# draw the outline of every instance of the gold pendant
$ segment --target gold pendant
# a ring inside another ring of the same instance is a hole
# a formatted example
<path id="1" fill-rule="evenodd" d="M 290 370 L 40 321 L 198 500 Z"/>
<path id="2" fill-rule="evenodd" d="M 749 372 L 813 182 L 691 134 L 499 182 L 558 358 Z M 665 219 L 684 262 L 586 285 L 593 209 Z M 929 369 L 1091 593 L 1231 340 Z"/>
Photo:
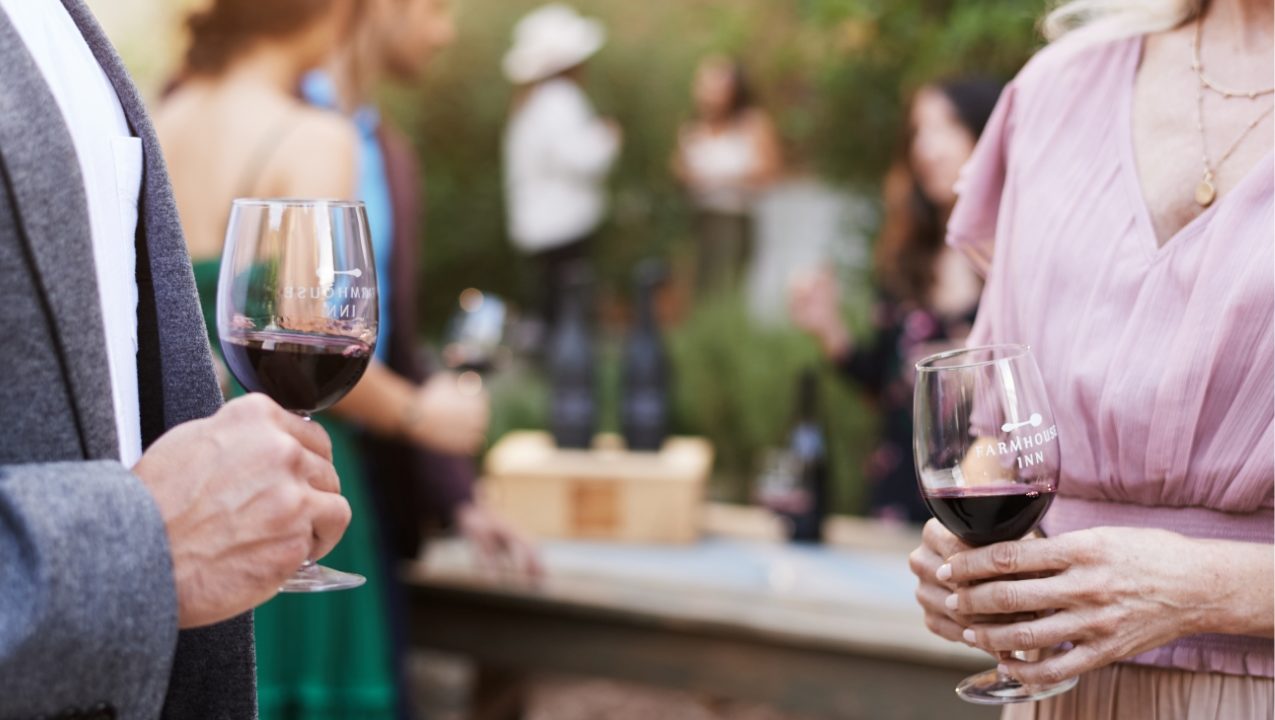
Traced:
<path id="1" fill-rule="evenodd" d="M 1207 208 L 1213 203 L 1216 197 L 1216 190 L 1212 182 L 1212 173 L 1206 173 L 1195 189 L 1194 200 L 1201 206 Z"/>

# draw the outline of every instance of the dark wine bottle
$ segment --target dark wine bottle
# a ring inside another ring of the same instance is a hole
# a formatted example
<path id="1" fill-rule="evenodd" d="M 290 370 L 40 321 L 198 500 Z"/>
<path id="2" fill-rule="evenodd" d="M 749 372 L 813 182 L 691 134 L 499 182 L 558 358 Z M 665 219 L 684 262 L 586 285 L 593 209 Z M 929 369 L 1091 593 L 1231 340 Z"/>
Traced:
<path id="1" fill-rule="evenodd" d="M 548 359 L 552 398 L 551 407 L 551 430 L 558 447 L 585 449 L 591 447 L 596 424 L 595 377 L 595 361 L 587 311 L 591 278 L 588 269 L 582 265 L 577 265 L 568 271 L 565 293 L 556 326 L 550 338 Z"/>
<path id="2" fill-rule="evenodd" d="M 668 362 L 655 314 L 655 294 L 666 278 L 664 267 L 659 261 L 649 260 L 639 264 L 634 273 L 635 297 L 635 321 L 630 330 L 624 348 L 622 374 L 621 427 L 628 449 L 636 451 L 658 451 L 662 448 L 667 432 L 668 406 Z"/>
<path id="3" fill-rule="evenodd" d="M 815 368 L 806 368 L 800 377 L 797 406 L 793 428 L 790 435 L 790 451 L 798 462 L 799 474 L 797 486 L 801 500 L 788 515 L 791 541 L 821 543 L 823 521 L 827 513 L 828 490 L 828 468 L 825 437 L 818 415 L 818 377 Z"/>

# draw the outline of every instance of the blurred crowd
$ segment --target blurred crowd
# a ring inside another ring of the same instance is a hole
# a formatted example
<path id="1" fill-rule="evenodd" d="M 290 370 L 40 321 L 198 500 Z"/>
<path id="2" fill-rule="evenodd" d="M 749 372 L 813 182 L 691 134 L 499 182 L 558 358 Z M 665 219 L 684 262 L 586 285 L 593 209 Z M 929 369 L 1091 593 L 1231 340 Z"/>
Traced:
<path id="1" fill-rule="evenodd" d="M 491 572 L 533 587 L 545 574 L 541 549 L 492 508 L 475 486 L 493 415 L 481 358 L 461 354 L 444 366 L 420 346 L 421 257 L 429 242 L 419 153 L 380 103 L 385 86 L 414 86 L 458 35 L 448 0 L 210 0 L 186 17 L 188 48 L 149 116 L 121 63 L 83 2 L 0 2 L 0 286 L 18 332 L 0 350 L 16 381 L 0 384 L 0 404 L 10 421 L 0 460 L 0 715 L 80 717 L 240 717 L 259 705 L 261 718 L 411 719 L 407 690 L 408 598 L 397 571 L 439 532 L 459 533 Z M 851 277 L 830 263 L 791 277 L 786 312 L 835 374 L 869 398 L 881 432 L 864 460 L 868 513 L 890 524 L 922 524 L 930 515 L 918 491 L 912 407 L 919 359 L 969 342 L 1038 355 L 1033 377 L 1054 397 L 1048 438 L 1067 459 L 1050 478 L 1039 533 L 988 547 L 933 520 L 910 558 L 927 627 L 937 636 L 999 654 L 995 682 L 1029 688 L 1083 678 L 1070 696 L 1009 708 L 1003 717 L 1116 718 L 1161 705 L 1214 717 L 1269 716 L 1271 693 L 1271 193 L 1270 96 L 1270 4 L 1247 0 L 1077 0 L 1053 11 L 1043 26 L 1051 41 L 1010 84 L 975 76 L 931 77 L 910 94 L 891 169 L 880 180 L 883 211 L 870 270 L 866 328 L 847 321 Z M 555 366 L 579 359 L 584 398 L 593 403 L 592 337 L 578 331 L 572 345 L 544 339 L 593 311 L 585 288 L 611 208 L 609 181 L 634 131 L 596 109 L 587 69 L 609 40 L 603 23 L 555 1 L 518 20 L 500 66 L 510 94 L 502 144 L 506 238 L 535 272 L 530 361 Z M 229 211 L 240 198 L 356 198 L 366 210 L 379 302 L 375 357 L 348 396 L 310 421 L 235 383 L 215 342 L 210 365 L 199 324 L 214 339 Z M 667 163 L 695 220 L 689 281 L 696 302 L 738 293 L 756 254 L 758 209 L 765 195 L 791 176 L 780 133 L 743 58 L 710 53 L 685 81 L 692 104 Z M 653 297 L 666 268 L 645 261 L 635 268 L 649 385 L 667 386 Z M 322 559 L 367 575 L 360 592 L 277 594 L 288 573 Z M 660 448 L 667 426 L 666 386 L 644 397 L 657 410 L 641 451 Z M 498 344 L 504 304 L 493 297 L 476 333 Z M 803 374 L 801 421 L 814 424 L 815 372 Z M 1012 403 L 1022 389 L 997 360 L 944 368 L 997 367 Z M 990 442 L 995 430 L 959 433 L 951 455 L 968 457 L 971 437 Z M 572 445 L 591 448 L 596 427 L 591 406 Z M 497 683 L 517 715 L 519 677 Z M 485 299 L 472 289 L 460 301 L 472 315 Z M 1044 419 L 996 424 L 1006 434 Z"/>
<path id="2" fill-rule="evenodd" d="M 170 170 L 210 337 L 215 337 L 215 294 L 227 210 L 237 197 L 352 197 L 366 203 L 380 289 L 380 327 L 375 360 L 356 389 L 330 411 L 316 417 L 332 439 L 335 463 L 355 519 L 329 560 L 336 566 L 365 568 L 371 590 L 309 597 L 279 596 L 255 613 L 262 717 L 404 717 L 404 601 L 394 579 L 394 562 L 419 554 L 425 528 L 455 528 L 478 548 L 483 562 L 534 580 L 541 570 L 536 548 L 474 495 L 474 456 L 484 442 L 490 410 L 481 383 L 465 382 L 422 359 L 416 340 L 419 256 L 422 251 L 421 174 L 414 150 L 376 104 L 377 90 L 385 83 L 413 84 L 456 36 L 448 0 L 279 0 L 266 6 L 247 0 L 217 0 L 187 19 L 190 42 L 182 64 L 155 109 L 156 124 Z M 877 293 L 871 341 L 859 348 L 844 323 L 836 273 L 826 268 L 794 280 L 791 319 L 818 340 L 830 362 L 877 399 L 885 430 L 868 462 L 873 514 L 916 523 L 927 517 L 915 487 L 910 451 L 910 363 L 922 353 L 962 340 L 974 315 L 981 284 L 963 259 L 943 246 L 943 224 L 955 200 L 953 186 L 996 102 L 1000 86 L 987 80 L 949 80 L 926 86 L 915 95 L 894 168 L 885 180 L 886 216 L 876 256 Z M 624 128 L 595 110 L 585 83 L 589 60 L 606 46 L 607 28 L 564 4 L 549 4 L 519 20 L 501 68 L 513 91 L 503 144 L 508 238 L 538 271 L 534 317 L 547 328 L 556 324 L 574 270 L 587 265 L 608 210 L 607 177 L 623 150 Z M 774 122 L 756 99 L 745 65 L 737 58 L 713 54 L 703 59 L 690 82 L 694 114 L 681 125 L 670 166 L 695 211 L 694 288 L 697 297 L 738 290 L 752 254 L 754 205 L 784 173 L 781 143 Z M 229 397 L 242 392 L 221 368 L 222 389 Z"/>

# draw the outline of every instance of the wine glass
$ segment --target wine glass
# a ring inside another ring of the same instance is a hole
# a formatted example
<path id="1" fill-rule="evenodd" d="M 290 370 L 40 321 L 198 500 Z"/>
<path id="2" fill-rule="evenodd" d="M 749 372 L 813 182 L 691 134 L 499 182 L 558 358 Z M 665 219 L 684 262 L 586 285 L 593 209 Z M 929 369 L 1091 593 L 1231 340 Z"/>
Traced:
<path id="1" fill-rule="evenodd" d="M 1033 530 L 1049 508 L 1058 486 L 1060 467 L 1058 433 L 1042 378 L 1029 347 L 1022 345 L 995 345 L 943 352 L 918 361 L 914 400 L 914 448 L 917 471 L 924 500 L 934 517 L 967 544 L 977 546 L 1018 539 Z M 1076 684 L 1076 677 L 1050 685 L 1025 685 L 994 669 L 965 678 L 955 690 L 963 700 L 981 704 L 1004 704 L 1037 700 L 1064 692 Z"/>
<path id="2" fill-rule="evenodd" d="M 495 294 L 483 292 L 474 288 L 467 288 L 459 294 L 459 310 L 452 316 L 446 333 L 447 339 L 443 349 L 443 359 L 448 368 L 457 373 L 487 374 L 495 368 L 505 337 L 508 311 L 504 300 Z"/>
<path id="3" fill-rule="evenodd" d="M 265 393 L 288 410 L 306 419 L 340 400 L 360 379 L 373 356 L 378 326 L 378 291 L 365 208 L 361 202 L 299 199 L 237 199 L 232 205 L 217 290 L 217 322 L 222 352 L 231 373 L 247 391 Z M 338 571 L 307 561 L 282 587 L 281 592 L 314 592 L 358 587 L 366 581 L 361 575 Z"/>

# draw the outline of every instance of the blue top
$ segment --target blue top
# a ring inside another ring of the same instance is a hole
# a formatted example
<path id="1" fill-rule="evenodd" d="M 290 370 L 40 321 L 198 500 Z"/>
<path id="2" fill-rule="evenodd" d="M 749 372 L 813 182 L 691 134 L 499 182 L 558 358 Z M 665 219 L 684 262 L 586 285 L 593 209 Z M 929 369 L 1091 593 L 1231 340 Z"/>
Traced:
<path id="1" fill-rule="evenodd" d="M 393 236 L 393 211 L 384 155 L 377 136 L 380 120 L 379 112 L 373 106 L 361 106 L 349 117 L 356 127 L 358 135 L 358 162 L 356 184 L 356 192 L 366 207 L 377 274 L 379 323 L 375 357 L 384 362 L 387 358 L 390 327 L 389 316 L 389 303 L 392 291 L 390 272 Z M 316 70 L 305 75 L 301 84 L 301 96 L 313 106 L 334 111 L 339 110 L 339 101 L 335 84 L 327 72 Z"/>

